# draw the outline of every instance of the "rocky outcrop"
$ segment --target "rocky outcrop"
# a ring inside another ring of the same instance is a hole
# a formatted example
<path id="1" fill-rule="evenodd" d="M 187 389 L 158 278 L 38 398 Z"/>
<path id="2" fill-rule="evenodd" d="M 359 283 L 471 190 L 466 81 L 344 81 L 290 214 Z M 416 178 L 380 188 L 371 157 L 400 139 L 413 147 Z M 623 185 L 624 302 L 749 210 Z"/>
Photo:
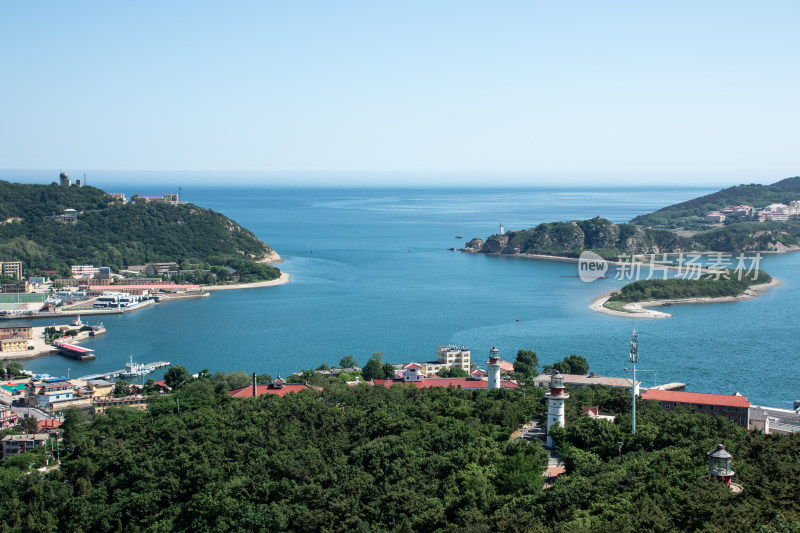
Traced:
<path id="1" fill-rule="evenodd" d="M 603 250 L 608 255 L 628 253 L 672 253 L 684 251 L 688 248 L 688 240 L 667 231 L 647 229 L 630 224 L 615 224 L 600 217 L 583 221 L 547 223 L 526 230 L 509 232 L 505 235 L 491 235 L 485 242 L 480 239 L 473 239 L 467 243 L 463 251 L 477 253 L 513 255 L 514 254 L 532 254 L 553 255 L 577 257 L 583 250 Z"/>

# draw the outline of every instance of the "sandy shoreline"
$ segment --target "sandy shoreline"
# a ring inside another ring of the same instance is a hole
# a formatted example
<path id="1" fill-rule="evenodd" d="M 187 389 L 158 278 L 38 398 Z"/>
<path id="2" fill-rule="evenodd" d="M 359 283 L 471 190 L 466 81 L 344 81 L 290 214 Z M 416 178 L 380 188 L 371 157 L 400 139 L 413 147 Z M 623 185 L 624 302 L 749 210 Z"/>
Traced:
<path id="1" fill-rule="evenodd" d="M 674 316 L 672 314 L 645 308 L 661 306 L 666 303 L 672 305 L 702 303 L 709 303 L 732 302 L 751 299 L 774 287 L 783 284 L 779 279 L 773 277 L 770 282 L 752 286 L 740 295 L 723 297 L 705 297 L 678 299 L 655 300 L 644 302 L 630 303 L 623 306 L 628 312 L 609 309 L 603 306 L 613 292 L 597 298 L 592 303 L 589 308 L 594 311 L 610 315 L 631 318 L 666 318 Z"/>
<path id="2" fill-rule="evenodd" d="M 280 277 L 275 280 L 240 284 L 200 286 L 203 291 L 216 291 L 220 290 L 243 289 L 267 287 L 285 284 L 289 282 L 291 278 L 291 274 L 284 272 L 282 272 Z"/>

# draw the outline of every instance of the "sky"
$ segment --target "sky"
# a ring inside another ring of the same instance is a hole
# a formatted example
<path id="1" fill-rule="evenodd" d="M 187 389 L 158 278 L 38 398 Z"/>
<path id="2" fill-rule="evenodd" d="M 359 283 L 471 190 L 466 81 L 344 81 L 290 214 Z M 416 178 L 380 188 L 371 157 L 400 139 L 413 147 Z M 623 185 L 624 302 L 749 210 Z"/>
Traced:
<path id="1" fill-rule="evenodd" d="M 636 2 L 454 1 L 221 2 L 144 0 L 136 2 L 1 2 L 0 12 L 0 179 L 54 180 L 59 170 L 106 179 L 138 172 L 151 177 L 170 171 L 197 171 L 198 180 L 228 176 L 231 182 L 276 185 L 547 185 L 650 184 L 730 185 L 747 182 L 768 183 L 800 174 L 799 129 L 800 43 L 796 38 L 800 1 L 704 1 Z"/>

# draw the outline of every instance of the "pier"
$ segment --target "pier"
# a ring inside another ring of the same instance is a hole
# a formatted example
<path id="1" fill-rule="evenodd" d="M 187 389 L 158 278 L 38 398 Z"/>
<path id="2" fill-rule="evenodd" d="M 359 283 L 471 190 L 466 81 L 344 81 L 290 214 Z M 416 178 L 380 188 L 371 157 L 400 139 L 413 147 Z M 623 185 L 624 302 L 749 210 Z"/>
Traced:
<path id="1" fill-rule="evenodd" d="M 57 348 L 60 354 L 70 358 L 79 360 L 94 359 L 95 357 L 94 350 L 63 342 L 54 341 L 53 346 Z"/>
<path id="2" fill-rule="evenodd" d="M 127 370 L 125 369 L 119 369 L 119 370 L 84 376 L 80 378 L 84 380 L 103 379 L 114 379 Z M 156 361 L 158 362 L 149 363 L 144 365 L 147 374 L 151 373 L 157 369 L 169 366 L 171 363 L 167 361 Z"/>

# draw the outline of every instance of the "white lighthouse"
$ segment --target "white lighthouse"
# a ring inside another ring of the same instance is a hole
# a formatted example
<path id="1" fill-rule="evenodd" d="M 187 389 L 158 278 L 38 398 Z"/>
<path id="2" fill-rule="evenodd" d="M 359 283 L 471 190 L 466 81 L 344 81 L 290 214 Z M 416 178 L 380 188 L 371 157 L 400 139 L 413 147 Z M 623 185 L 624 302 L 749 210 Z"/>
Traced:
<path id="1" fill-rule="evenodd" d="M 550 434 L 551 427 L 558 426 L 565 427 L 565 401 L 570 395 L 564 392 L 564 377 L 559 373 L 556 374 L 551 376 L 550 391 L 545 396 L 548 400 L 547 437 L 546 446 L 552 448 L 556 445 Z"/>
<path id="2" fill-rule="evenodd" d="M 501 222 L 500 221 L 499 228 L 499 233 L 502 237 L 505 234 L 504 229 L 503 223 Z"/>
<path id="3" fill-rule="evenodd" d="M 486 362 L 488 370 L 488 389 L 501 388 L 500 377 L 500 364 L 499 351 L 494 345 L 490 352 L 490 356 L 488 361 Z"/>

